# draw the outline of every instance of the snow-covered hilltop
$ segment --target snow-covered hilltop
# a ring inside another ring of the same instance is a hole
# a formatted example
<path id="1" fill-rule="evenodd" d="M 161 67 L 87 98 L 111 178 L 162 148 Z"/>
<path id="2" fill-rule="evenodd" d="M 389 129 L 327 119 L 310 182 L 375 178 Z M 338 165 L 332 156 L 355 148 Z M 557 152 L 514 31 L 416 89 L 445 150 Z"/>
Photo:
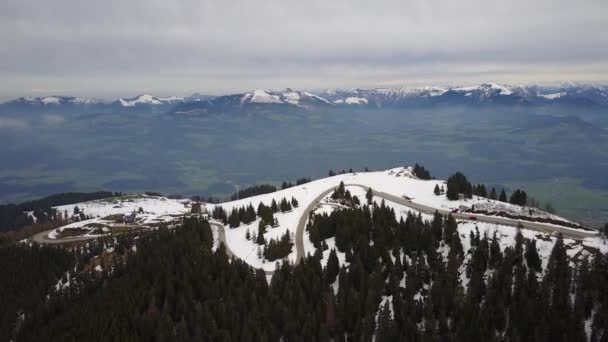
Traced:
<path id="1" fill-rule="evenodd" d="M 231 254 L 257 268 L 272 272 L 276 266 L 275 260 L 269 260 L 263 256 L 265 245 L 258 244 L 262 240 L 266 242 L 288 238 L 294 246 L 284 260 L 294 264 L 307 254 L 314 254 L 316 250 L 305 229 L 311 213 L 327 213 L 349 207 L 355 201 L 346 203 L 331 197 L 341 183 L 352 197 L 357 197 L 356 203 L 362 205 L 367 202 L 366 194 L 371 187 L 374 201 L 391 207 L 398 217 L 405 218 L 409 212 L 430 220 L 435 211 L 445 215 L 451 214 L 462 223 L 458 226 L 464 234 L 476 228 L 491 235 L 495 231 L 508 239 L 513 238 L 519 225 L 527 237 L 542 236 L 545 242 L 554 240 L 558 234 L 562 234 L 575 251 L 586 247 L 608 249 L 606 242 L 594 231 L 585 229 L 568 220 L 535 208 L 524 207 L 476 196 L 453 201 L 448 200 L 445 195 L 434 194 L 435 186 L 445 187 L 446 183 L 441 180 L 423 180 L 416 177 L 412 168 L 401 167 L 384 171 L 347 173 L 325 178 L 271 193 L 218 204 L 203 203 L 200 210 L 192 210 L 199 205 L 190 200 L 181 200 L 150 196 L 126 196 L 57 207 L 58 212 L 69 218 L 79 217 L 83 218 L 51 232 L 37 236 L 39 242 L 57 243 L 81 238 L 85 239 L 128 229 L 153 229 L 159 226 L 173 226 L 179 223 L 184 215 L 196 214 L 213 215 L 212 221 L 216 239 L 216 248 L 222 241 Z M 274 205 L 273 222 L 263 222 L 263 239 L 257 239 L 264 206 L 270 208 Z M 255 213 L 244 223 L 227 218 L 232 214 L 250 207 Z M 215 214 L 222 210 L 226 217 L 222 219 Z M 334 242 L 330 240 L 326 241 L 329 246 Z M 496 213 L 508 214 L 502 216 Z"/>

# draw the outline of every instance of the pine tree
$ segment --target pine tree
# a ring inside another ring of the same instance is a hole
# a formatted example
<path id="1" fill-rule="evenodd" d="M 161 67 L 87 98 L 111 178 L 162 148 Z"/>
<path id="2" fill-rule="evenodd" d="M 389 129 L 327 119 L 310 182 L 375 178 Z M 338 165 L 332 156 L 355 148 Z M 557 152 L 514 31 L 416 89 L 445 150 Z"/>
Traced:
<path id="1" fill-rule="evenodd" d="M 493 200 L 496 200 L 497 199 L 497 195 L 496 190 L 493 186 L 490 192 L 489 197 L 489 198 Z"/>
<path id="2" fill-rule="evenodd" d="M 273 213 L 277 213 L 278 211 L 278 206 L 274 198 L 271 203 L 271 208 Z"/>
<path id="3" fill-rule="evenodd" d="M 571 319 L 572 309 L 570 299 L 571 277 L 571 270 L 569 266 L 569 260 L 561 233 L 554 245 L 548 264 L 545 278 L 543 280 L 543 291 L 546 291 L 550 298 L 548 303 L 550 308 L 548 313 L 548 317 L 550 324 L 550 329 L 547 338 L 551 340 L 579 340 L 578 338 L 574 339 L 569 333 L 568 325 L 561 322 L 567 322 Z"/>
<path id="4" fill-rule="evenodd" d="M 337 255 L 335 249 L 332 249 L 329 255 L 325 271 L 325 276 L 327 284 L 332 284 L 335 280 L 340 270 L 339 259 L 338 261 Z"/>
<path id="5" fill-rule="evenodd" d="M 235 228 L 239 226 L 241 222 L 241 220 L 240 220 L 238 211 L 236 208 L 231 211 L 229 216 L 228 218 L 228 222 L 231 228 Z"/>
<path id="6" fill-rule="evenodd" d="M 366 197 L 368 205 L 371 205 L 373 200 L 373 192 L 371 186 L 366 193 Z"/>
<path id="7" fill-rule="evenodd" d="M 498 199 L 499 201 L 503 202 L 507 202 L 507 197 L 504 189 L 504 187 L 501 191 L 500 195 Z"/>
<path id="8" fill-rule="evenodd" d="M 478 196 L 485 197 L 486 197 L 487 199 L 488 195 L 486 188 L 484 184 L 480 184 L 482 185 L 479 185 Z"/>
<path id="9" fill-rule="evenodd" d="M 441 241 L 443 238 L 442 232 L 443 228 L 443 216 L 437 211 L 435 211 L 433 219 L 431 224 L 431 228 L 433 235 L 433 239 L 436 241 L 437 245 L 435 248 L 438 247 L 439 241 Z"/>
<path id="10" fill-rule="evenodd" d="M 447 245 L 450 245 L 451 241 L 454 237 L 454 236 L 458 236 L 457 227 L 457 223 L 453 216 L 449 213 L 447 218 L 445 221 L 445 225 L 444 240 Z"/>
<path id="11" fill-rule="evenodd" d="M 439 188 L 438 184 L 436 184 L 434 189 L 434 193 L 437 197 L 438 196 L 442 193 L 441 192 Z"/>
<path id="12" fill-rule="evenodd" d="M 495 231 L 491 240 L 489 254 L 489 261 L 488 263 L 490 268 L 495 269 L 501 264 L 502 260 L 502 255 L 496 231 Z"/>
<path id="13" fill-rule="evenodd" d="M 541 261 L 536 247 L 536 240 L 532 239 L 528 244 L 526 248 L 525 257 L 528 267 L 536 272 L 538 272 L 542 271 Z"/>
<path id="14" fill-rule="evenodd" d="M 261 219 L 258 226 L 257 240 L 256 243 L 260 245 L 266 244 L 265 243 L 264 235 L 266 231 L 265 224 Z"/>

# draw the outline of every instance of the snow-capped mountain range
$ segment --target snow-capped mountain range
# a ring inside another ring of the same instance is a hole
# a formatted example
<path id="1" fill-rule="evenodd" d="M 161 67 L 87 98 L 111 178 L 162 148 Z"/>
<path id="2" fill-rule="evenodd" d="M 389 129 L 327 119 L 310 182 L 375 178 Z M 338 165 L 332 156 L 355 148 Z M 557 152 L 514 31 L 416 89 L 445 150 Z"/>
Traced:
<path id="1" fill-rule="evenodd" d="M 608 106 L 608 88 L 604 86 L 580 85 L 570 84 L 558 86 L 536 86 L 502 85 L 491 83 L 485 83 L 480 85 L 452 87 L 430 86 L 411 88 L 383 88 L 338 90 L 332 89 L 316 92 L 301 91 L 289 89 L 278 91 L 259 89 L 244 93 L 213 97 L 197 94 L 187 97 L 170 96 L 162 97 L 144 94 L 129 98 L 120 98 L 114 101 L 105 101 L 92 98 L 83 98 L 67 96 L 24 97 L 0 104 L 0 112 L 24 109 L 43 111 L 64 110 L 68 109 L 105 112 L 111 110 L 124 111 L 143 110 L 164 111 L 176 114 L 199 114 L 217 112 L 234 112 L 275 108 L 310 109 L 326 107 L 342 107 L 346 108 L 359 107 L 380 108 L 446 104 L 451 105 L 536 105 L 557 104 L 603 106 Z"/>
<path id="2" fill-rule="evenodd" d="M 535 105 L 558 104 L 608 106 L 608 89 L 604 87 L 588 86 L 552 87 L 528 86 L 510 86 L 487 83 L 481 85 L 462 87 L 448 87 L 430 86 L 415 88 L 385 88 L 338 90 L 332 89 L 314 93 L 287 89 L 283 91 L 257 90 L 241 94 L 222 96 L 195 103 L 182 103 L 173 108 L 172 113 L 179 115 L 190 115 L 249 111 L 254 109 L 282 107 L 296 109 L 308 109 L 329 107 L 350 108 L 358 107 L 377 108 L 434 105 Z"/>
<path id="3" fill-rule="evenodd" d="M 517 86 L 500 85 L 492 83 L 485 83 L 480 85 L 463 87 L 448 87 L 430 86 L 415 88 L 384 88 L 340 90 L 327 90 L 322 94 L 334 103 L 355 104 L 362 104 L 380 107 L 407 105 L 438 104 L 513 104 L 525 105 L 530 104 L 547 104 L 552 102 L 561 103 L 599 105 L 608 105 L 608 89 L 604 87 L 588 86 L 571 86 L 567 88 L 559 87 Z"/>

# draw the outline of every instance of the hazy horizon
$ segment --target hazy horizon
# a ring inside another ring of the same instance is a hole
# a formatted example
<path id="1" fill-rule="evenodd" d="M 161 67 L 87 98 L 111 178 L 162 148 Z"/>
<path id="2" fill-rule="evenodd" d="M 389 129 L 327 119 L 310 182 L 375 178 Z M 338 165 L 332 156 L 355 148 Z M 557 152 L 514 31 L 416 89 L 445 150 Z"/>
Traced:
<path id="1" fill-rule="evenodd" d="M 18 93 L 11 96 L 0 96 L 0 103 L 23 97 L 67 96 L 78 96 L 97 99 L 103 101 L 113 101 L 119 98 L 130 98 L 145 94 L 161 97 L 178 96 L 186 97 L 196 94 L 208 96 L 219 96 L 239 94 L 250 92 L 256 89 L 262 89 L 270 91 L 279 91 L 291 89 L 316 93 L 332 89 L 338 90 L 388 88 L 403 89 L 407 89 L 427 86 L 452 87 L 462 87 L 473 86 L 492 83 L 507 86 L 534 86 L 555 87 L 580 86 L 588 85 L 604 87 L 608 87 L 608 81 L 566 81 L 544 82 L 530 82 L 526 83 L 512 82 L 497 82 L 490 80 L 485 81 L 454 83 L 445 82 L 433 83 L 415 83 L 399 85 L 353 86 L 326 87 L 318 88 L 310 88 L 289 86 L 283 87 L 244 87 L 223 91 L 218 90 L 202 91 L 198 90 L 184 91 L 170 91 L 170 90 L 158 92 L 148 91 L 133 91 L 123 92 L 117 91 L 106 93 L 102 92 L 88 91 L 84 92 L 76 90 L 72 92 L 37 92 L 28 94 Z"/>

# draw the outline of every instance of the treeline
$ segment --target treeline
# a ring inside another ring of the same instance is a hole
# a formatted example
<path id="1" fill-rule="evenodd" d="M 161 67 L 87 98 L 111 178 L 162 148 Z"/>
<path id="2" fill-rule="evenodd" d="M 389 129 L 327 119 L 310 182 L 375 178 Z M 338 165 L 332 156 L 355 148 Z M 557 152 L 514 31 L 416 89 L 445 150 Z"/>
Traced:
<path id="1" fill-rule="evenodd" d="M 20 204 L 12 204 L 0 205 L 0 232 L 4 232 L 18 229 L 34 223 L 44 224 L 55 220 L 55 210 L 51 207 L 75 203 L 95 200 L 117 196 L 121 196 L 121 193 L 115 192 L 99 191 L 101 192 L 83 193 L 71 192 L 52 195 L 41 199 L 24 202 Z M 26 212 L 32 212 L 31 216 Z"/>
<path id="2" fill-rule="evenodd" d="M 283 182 L 281 186 L 281 189 L 285 189 L 290 188 L 294 186 L 302 185 L 307 183 L 311 182 L 311 178 L 299 178 L 298 180 L 297 178 L 295 185 L 293 183 L 284 181 Z"/>
<path id="3" fill-rule="evenodd" d="M 416 177 L 420 179 L 428 180 L 432 179 L 432 178 L 429 171 L 422 166 L 416 163 L 413 169 L 413 172 Z"/>
<path id="4" fill-rule="evenodd" d="M 517 189 L 508 196 L 504 188 L 501 189 L 499 194 L 493 186 L 489 192 L 484 184 L 472 185 L 464 174 L 460 172 L 456 172 L 448 178 L 446 196 L 450 200 L 458 200 L 461 196 L 464 198 L 470 198 L 474 195 L 517 205 L 522 206 L 531 206 L 540 208 L 540 203 L 530 196 L 523 190 Z M 440 195 L 444 192 L 436 184 L 434 191 L 435 195 Z M 547 203 L 544 208 L 547 211 L 551 213 L 555 211 L 551 205 Z"/>
<path id="5" fill-rule="evenodd" d="M 259 185 L 255 185 L 242 189 L 231 195 L 230 200 L 234 201 L 238 199 L 242 199 L 255 196 L 269 193 L 276 192 L 277 190 L 276 186 L 269 184 L 263 184 Z"/>
<path id="6" fill-rule="evenodd" d="M 299 204 L 295 196 L 288 200 L 284 197 L 277 203 L 275 199 L 272 200 L 270 206 L 267 206 L 262 202 L 258 205 L 257 212 L 251 203 L 246 206 L 236 207 L 232 209 L 229 214 L 221 205 L 216 205 L 213 209 L 211 213 L 212 218 L 220 221 L 224 224 L 229 224 L 231 228 L 235 228 L 243 224 L 249 224 L 256 220 L 256 216 L 260 216 L 265 223 L 269 225 L 277 225 L 273 214 L 279 212 L 286 212 L 291 211 L 294 207 L 298 207 Z"/>
<path id="7" fill-rule="evenodd" d="M 278 190 L 277 187 L 271 184 L 262 184 L 258 185 L 255 185 L 244 188 L 234 193 L 230 196 L 230 200 L 233 201 L 238 199 L 242 199 L 259 195 L 275 192 Z M 305 184 L 311 181 L 311 178 L 300 178 L 296 180 L 295 184 L 287 181 L 283 181 L 281 185 L 281 189 L 285 189 L 300 185 Z"/>
<path id="8" fill-rule="evenodd" d="M 352 173 L 354 173 L 354 170 L 351 168 L 347 170 L 346 169 L 338 170 L 339 171 L 329 170 L 328 172 L 328 176 L 331 177 L 341 174 Z M 368 172 L 368 168 L 367 167 L 363 170 L 366 172 Z"/>

